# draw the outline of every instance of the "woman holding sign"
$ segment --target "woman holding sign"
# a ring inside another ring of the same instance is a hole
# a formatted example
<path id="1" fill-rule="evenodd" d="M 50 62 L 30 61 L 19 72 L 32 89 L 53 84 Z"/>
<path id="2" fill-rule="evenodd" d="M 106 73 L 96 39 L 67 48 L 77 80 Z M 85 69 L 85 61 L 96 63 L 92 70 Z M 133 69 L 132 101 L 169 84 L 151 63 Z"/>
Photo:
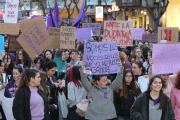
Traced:
<path id="1" fill-rule="evenodd" d="M 170 98 L 167 97 L 163 92 L 163 87 L 164 89 L 166 85 L 161 77 L 162 76 L 156 75 L 151 78 L 149 86 L 147 91 L 138 97 L 137 98 L 132 107 L 130 111 L 131 117 L 132 120 L 175 120 L 175 117 L 171 102 Z"/>
<path id="2" fill-rule="evenodd" d="M 121 72 L 117 74 L 117 76 L 115 80 L 109 85 L 106 83 L 108 83 L 107 76 L 105 75 L 96 75 L 94 76 L 96 84 L 95 85 L 91 85 L 87 78 L 87 76 L 84 72 L 83 74 L 83 68 L 85 64 L 86 63 L 82 62 L 82 67 L 80 71 L 82 85 L 88 93 L 88 100 L 89 102 L 85 118 L 87 119 L 94 120 L 113 120 L 117 118 L 116 112 L 113 101 L 113 93 L 118 87 L 121 84 L 123 76 L 123 68 L 121 67 Z M 122 66 L 122 65 L 123 64 L 119 63 L 120 66 Z"/>
<path id="3" fill-rule="evenodd" d="M 116 110 L 116 112 L 118 116 L 118 120 L 130 120 L 130 109 L 136 99 L 136 97 L 138 97 L 141 93 L 138 83 L 135 81 L 134 76 L 132 70 L 128 70 L 130 69 L 124 71 L 123 80 L 121 84 L 118 89 L 117 88 L 115 92 L 114 93 L 114 102 Z"/>

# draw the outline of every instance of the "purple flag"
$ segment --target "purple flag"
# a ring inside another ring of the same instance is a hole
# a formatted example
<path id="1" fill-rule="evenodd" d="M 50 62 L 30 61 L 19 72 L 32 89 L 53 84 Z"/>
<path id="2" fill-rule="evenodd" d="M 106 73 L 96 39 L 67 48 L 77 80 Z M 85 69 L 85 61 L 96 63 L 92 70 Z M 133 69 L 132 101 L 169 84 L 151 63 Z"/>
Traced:
<path id="1" fill-rule="evenodd" d="M 58 25 L 60 21 L 59 18 L 59 11 L 58 7 L 57 0 L 55 0 L 55 19 Z"/>
<path id="2" fill-rule="evenodd" d="M 78 28 L 80 24 L 80 22 L 85 20 L 85 7 L 84 2 L 81 10 L 81 11 L 79 15 L 75 21 L 72 25 L 73 28 L 73 26 L 77 28 Z"/>
<path id="3" fill-rule="evenodd" d="M 53 13 L 51 7 L 49 9 L 49 15 L 51 19 L 51 27 L 56 27 L 57 29 L 57 24 L 55 19 L 53 15 Z"/>

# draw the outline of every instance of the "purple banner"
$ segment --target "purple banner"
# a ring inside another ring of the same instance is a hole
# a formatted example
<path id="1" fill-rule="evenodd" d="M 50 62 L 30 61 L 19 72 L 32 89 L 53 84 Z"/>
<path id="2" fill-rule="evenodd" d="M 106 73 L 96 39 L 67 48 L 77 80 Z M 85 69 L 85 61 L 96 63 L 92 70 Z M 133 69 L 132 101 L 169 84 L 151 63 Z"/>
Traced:
<path id="1" fill-rule="evenodd" d="M 180 44 L 153 44 L 153 52 L 152 57 L 153 61 L 152 70 L 153 74 L 160 74 L 177 73 L 180 69 Z"/>
<path id="2" fill-rule="evenodd" d="M 108 74 L 119 73 L 120 71 L 120 66 L 118 65 L 119 59 L 119 54 L 116 42 L 115 41 L 111 42 L 90 42 L 86 41 L 84 44 L 84 60 L 86 64 L 85 68 L 87 71 L 87 69 L 91 72 L 87 72 L 90 73 L 91 75 L 95 75 Z M 84 73 L 87 73 L 85 70 L 84 71 Z"/>
<path id="3" fill-rule="evenodd" d="M 134 40 L 142 40 L 142 37 L 145 32 L 145 28 L 134 28 L 133 31 Z"/>
<path id="4" fill-rule="evenodd" d="M 158 34 L 144 34 L 142 38 L 143 43 L 144 42 L 148 41 L 149 43 L 153 43 L 158 41 Z"/>
<path id="5" fill-rule="evenodd" d="M 76 29 L 77 42 L 78 41 L 82 41 L 86 40 L 87 41 L 91 40 L 91 28 L 80 28 Z"/>

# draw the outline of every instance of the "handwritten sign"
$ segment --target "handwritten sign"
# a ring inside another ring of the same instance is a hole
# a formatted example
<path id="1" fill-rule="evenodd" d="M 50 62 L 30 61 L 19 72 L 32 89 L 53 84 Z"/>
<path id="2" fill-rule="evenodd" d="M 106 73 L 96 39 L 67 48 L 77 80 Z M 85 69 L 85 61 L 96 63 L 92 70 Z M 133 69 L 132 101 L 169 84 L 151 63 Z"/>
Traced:
<path id="1" fill-rule="evenodd" d="M 156 34 L 144 34 L 142 37 L 142 41 L 144 42 L 148 41 L 149 43 L 153 43 L 158 41 L 158 35 Z"/>
<path id="2" fill-rule="evenodd" d="M 133 32 L 134 40 L 142 40 L 142 37 L 145 32 L 145 28 L 133 28 Z"/>
<path id="3" fill-rule="evenodd" d="M 80 28 L 76 29 L 77 42 L 78 41 L 82 41 L 87 40 L 85 41 L 91 40 L 91 28 Z"/>
<path id="4" fill-rule="evenodd" d="M 19 0 L 6 0 L 5 9 L 4 22 L 7 23 L 17 23 L 18 10 Z"/>
<path id="5" fill-rule="evenodd" d="M 18 43 L 16 39 L 20 36 L 10 35 L 9 37 L 10 41 L 8 42 L 9 46 L 9 51 L 18 51 L 23 48 L 22 47 L 19 43 Z"/>
<path id="6" fill-rule="evenodd" d="M 163 40 L 167 40 L 167 44 L 177 44 L 178 42 L 178 27 L 158 27 L 158 43 L 161 44 L 161 42 L 159 41 Z"/>
<path id="7" fill-rule="evenodd" d="M 52 42 L 50 44 L 47 48 L 48 49 L 55 49 L 60 48 L 60 37 L 51 37 Z"/>
<path id="8" fill-rule="evenodd" d="M 63 49 L 75 49 L 75 45 L 76 33 L 76 28 L 75 27 L 61 26 L 60 31 L 60 48 Z"/>
<path id="9" fill-rule="evenodd" d="M 106 42 L 115 41 L 116 41 L 117 45 L 120 46 L 132 46 L 133 42 L 132 43 L 133 39 L 133 21 L 105 21 L 104 24 L 104 39 Z"/>
<path id="10" fill-rule="evenodd" d="M 117 46 L 115 41 L 111 42 L 88 42 L 86 41 L 84 45 L 84 60 L 86 64 L 86 68 L 89 68 L 91 70 L 91 74 L 94 75 L 109 74 L 116 73 L 120 72 L 120 67 L 117 63 L 119 62 L 119 55 Z"/>
<path id="11" fill-rule="evenodd" d="M 39 55 L 51 42 L 50 38 L 48 34 L 47 29 L 42 27 L 38 22 L 34 22 L 27 30 L 26 28 L 26 31 L 22 33 L 22 34 L 17 40 L 19 43 L 24 49 L 33 60 L 35 55 Z"/>
<path id="12" fill-rule="evenodd" d="M 49 36 L 60 36 L 60 28 L 51 27 L 50 26 L 48 30 Z"/>
<path id="13" fill-rule="evenodd" d="M 0 23 L 0 34 L 19 34 L 19 24 L 11 23 Z"/>
<path id="14" fill-rule="evenodd" d="M 46 23 L 45 25 L 44 17 L 35 17 L 37 18 L 28 19 L 20 21 L 19 20 L 20 27 L 22 32 L 26 32 L 24 31 L 29 28 L 31 25 L 33 23 L 37 21 L 43 28 L 46 28 Z"/>
<path id="15" fill-rule="evenodd" d="M 99 36 L 100 35 L 101 27 L 101 23 L 83 23 L 83 28 L 91 28 L 92 32 L 93 32 L 93 36 Z"/>
<path id="16" fill-rule="evenodd" d="M 0 35 L 0 54 L 4 49 L 4 36 Z"/>
<path id="17" fill-rule="evenodd" d="M 179 62 L 180 56 L 180 44 L 153 44 L 153 52 L 152 56 L 153 62 L 152 70 L 153 74 L 160 74 L 177 73 L 180 69 L 180 60 Z"/>

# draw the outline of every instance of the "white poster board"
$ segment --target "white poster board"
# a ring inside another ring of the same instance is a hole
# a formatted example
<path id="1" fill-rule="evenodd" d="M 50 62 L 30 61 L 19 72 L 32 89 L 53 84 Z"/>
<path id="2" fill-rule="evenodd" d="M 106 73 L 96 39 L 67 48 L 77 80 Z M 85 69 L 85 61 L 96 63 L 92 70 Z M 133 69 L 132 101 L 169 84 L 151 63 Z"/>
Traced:
<path id="1" fill-rule="evenodd" d="M 147 78 L 143 77 L 145 76 L 141 76 L 139 77 L 138 78 L 138 83 L 140 84 L 140 88 L 142 93 L 146 91 L 148 89 L 149 83 L 149 77 Z"/>

